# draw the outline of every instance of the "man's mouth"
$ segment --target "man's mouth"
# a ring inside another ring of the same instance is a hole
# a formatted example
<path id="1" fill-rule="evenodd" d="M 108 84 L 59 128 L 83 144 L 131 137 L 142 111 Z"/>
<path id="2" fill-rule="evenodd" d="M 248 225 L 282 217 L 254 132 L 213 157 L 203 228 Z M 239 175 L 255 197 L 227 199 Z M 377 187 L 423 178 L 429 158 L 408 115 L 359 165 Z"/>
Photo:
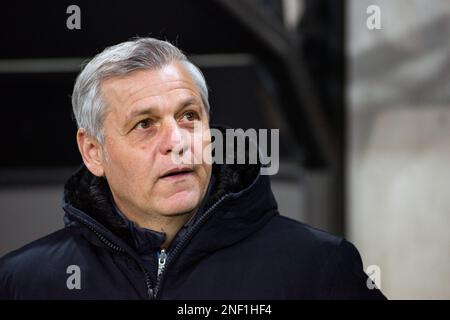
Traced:
<path id="1" fill-rule="evenodd" d="M 189 167 L 176 167 L 178 168 L 173 168 L 169 170 L 168 170 L 160 176 L 160 179 L 168 179 L 172 180 L 174 179 L 183 178 L 193 173 L 193 168 Z"/>

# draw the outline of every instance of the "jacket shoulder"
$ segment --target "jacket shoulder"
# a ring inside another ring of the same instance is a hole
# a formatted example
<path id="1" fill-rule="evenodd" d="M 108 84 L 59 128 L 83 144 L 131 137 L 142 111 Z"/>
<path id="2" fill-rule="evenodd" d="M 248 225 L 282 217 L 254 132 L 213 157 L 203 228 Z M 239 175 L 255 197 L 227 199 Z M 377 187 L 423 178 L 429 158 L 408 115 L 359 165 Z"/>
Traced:
<path id="1" fill-rule="evenodd" d="M 52 270 L 59 269 L 60 257 L 70 255 L 76 245 L 72 234 L 66 229 L 61 229 L 48 235 L 38 239 L 26 245 L 7 254 L 0 258 L 0 298 L 6 299 L 10 298 L 10 292 L 14 291 L 12 286 L 30 286 L 37 285 L 36 281 L 47 281 L 46 277 L 51 277 L 53 273 Z"/>
<path id="2" fill-rule="evenodd" d="M 317 271 L 316 275 L 318 280 L 317 287 L 317 297 L 321 299 L 385 299 L 380 290 L 374 288 L 373 284 L 364 271 L 361 257 L 359 252 L 355 246 L 349 241 L 343 237 L 334 235 L 298 221 L 282 216 L 278 216 L 271 220 L 273 232 L 277 232 L 283 234 L 282 239 L 283 243 L 289 247 L 289 252 L 294 256 L 300 257 L 301 262 L 308 261 Z"/>
<path id="3" fill-rule="evenodd" d="M 272 219 L 268 226 L 269 230 L 278 234 L 282 234 L 283 242 L 288 245 L 296 247 L 301 246 L 303 250 L 307 251 L 312 250 L 315 252 L 322 252 L 326 255 L 330 254 L 340 246 L 345 239 L 341 236 L 335 235 L 325 231 L 321 230 L 299 221 L 281 215 L 277 215 Z"/>
<path id="4" fill-rule="evenodd" d="M 28 261 L 40 257 L 43 255 L 48 255 L 49 251 L 57 250 L 61 247 L 66 243 L 71 240 L 71 236 L 69 232 L 65 229 L 61 229 L 31 242 L 21 247 L 6 254 L 0 258 L 0 267 L 3 267 L 4 265 L 13 263 L 14 264 Z"/>

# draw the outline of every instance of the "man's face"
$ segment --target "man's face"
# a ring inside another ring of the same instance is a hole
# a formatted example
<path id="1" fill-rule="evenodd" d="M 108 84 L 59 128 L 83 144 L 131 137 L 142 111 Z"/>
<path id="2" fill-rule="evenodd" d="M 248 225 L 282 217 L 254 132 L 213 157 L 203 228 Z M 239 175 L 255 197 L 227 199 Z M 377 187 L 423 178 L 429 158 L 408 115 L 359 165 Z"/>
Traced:
<path id="1" fill-rule="evenodd" d="M 171 216 L 189 213 L 196 209 L 205 195 L 211 175 L 211 163 L 202 159 L 203 150 L 210 141 L 208 118 L 198 89 L 190 76 L 182 65 L 176 62 L 157 70 L 136 71 L 124 77 L 108 79 L 102 84 L 102 92 L 108 104 L 108 111 L 103 124 L 105 139 L 102 166 L 116 203 L 123 212 L 132 215 L 146 215 L 150 217 Z M 187 165 L 174 161 L 176 154 L 185 159 L 191 159 Z M 175 170 L 173 174 L 167 174 Z"/>

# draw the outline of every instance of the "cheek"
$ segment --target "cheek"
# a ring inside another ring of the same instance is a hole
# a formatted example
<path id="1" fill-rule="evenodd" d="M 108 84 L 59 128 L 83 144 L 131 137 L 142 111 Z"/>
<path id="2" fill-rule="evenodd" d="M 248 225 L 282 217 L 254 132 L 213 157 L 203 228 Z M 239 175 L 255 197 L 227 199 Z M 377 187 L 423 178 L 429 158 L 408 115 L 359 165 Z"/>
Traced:
<path id="1" fill-rule="evenodd" d="M 212 155 L 208 154 L 207 150 L 211 149 L 210 147 L 211 141 L 211 137 L 209 133 L 209 131 L 205 131 L 197 134 L 193 134 L 191 137 L 191 147 L 195 156 L 196 159 L 203 159 L 203 161 L 208 160 L 210 159 L 208 158 Z"/>
<path id="2" fill-rule="evenodd" d="M 205 155 L 204 157 L 198 168 L 198 176 L 200 184 L 200 188 L 207 187 L 208 184 L 211 176 L 212 168 L 211 160 L 205 159 L 206 157 Z"/>
<path id="3" fill-rule="evenodd" d="M 137 182 L 142 180 L 148 182 L 151 177 L 156 174 L 156 166 L 152 165 L 155 163 L 155 148 L 152 146 L 143 146 L 130 148 L 130 147 L 115 145 L 108 149 L 107 155 L 108 157 L 106 164 L 110 172 L 117 176 L 120 179 L 128 179 Z"/>

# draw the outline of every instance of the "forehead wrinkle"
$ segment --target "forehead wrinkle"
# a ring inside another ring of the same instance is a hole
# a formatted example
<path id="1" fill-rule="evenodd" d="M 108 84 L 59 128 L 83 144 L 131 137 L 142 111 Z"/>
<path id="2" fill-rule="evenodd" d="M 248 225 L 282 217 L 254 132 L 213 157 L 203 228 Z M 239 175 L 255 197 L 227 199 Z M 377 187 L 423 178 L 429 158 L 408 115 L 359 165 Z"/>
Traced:
<path id="1" fill-rule="evenodd" d="M 157 85 L 149 90 L 154 92 L 147 92 L 148 86 L 144 86 L 130 93 L 127 97 L 128 101 L 128 105 L 131 107 L 135 105 L 142 100 L 164 100 L 165 96 L 170 98 L 180 96 L 179 100 L 183 99 L 187 96 L 192 96 L 196 98 L 201 98 L 198 92 L 194 86 L 186 86 L 185 83 L 189 84 L 189 81 L 176 80 L 172 80 Z M 168 82 L 172 83 L 171 88 L 167 88 L 164 90 L 158 92 L 158 87 L 165 86 Z M 175 92 L 180 90 L 189 92 L 190 93 L 181 92 L 180 94 L 176 94 Z M 156 105 L 161 104 L 157 102 L 155 103 L 150 103 Z"/>
<path id="2" fill-rule="evenodd" d="M 111 93 L 116 100 L 122 104 L 128 100 L 130 106 L 134 104 L 138 101 L 145 98 L 164 95 L 165 93 L 169 93 L 175 90 L 185 90 L 192 91 L 196 96 L 200 95 L 195 85 L 186 80 L 174 79 L 176 80 L 170 80 L 164 81 L 155 85 L 145 84 L 136 89 L 132 87 L 128 86 L 124 88 L 118 84 L 110 86 L 109 87 L 108 93 Z M 172 88 L 168 88 L 165 90 L 157 90 L 163 86 L 167 86 L 168 84 Z M 144 92 L 144 97 L 140 94 Z"/>
<path id="3" fill-rule="evenodd" d="M 140 109 L 148 111 L 153 110 L 159 110 L 166 107 L 166 105 L 175 99 L 174 107 L 178 109 L 182 105 L 193 100 L 198 103 L 201 103 L 201 98 L 196 95 L 194 91 L 184 88 L 175 88 L 166 93 L 173 95 L 176 98 L 170 98 L 169 97 L 170 101 L 165 101 L 167 100 L 160 96 L 146 96 L 139 99 L 136 99 L 133 105 L 135 105 L 141 100 L 151 100 L 143 103 L 144 107 L 128 108 L 126 115 L 127 120 L 133 119 L 134 113 L 139 113 Z M 172 91 L 185 90 L 189 92 L 187 93 L 176 94 Z M 153 100 L 159 100 L 157 101 L 151 101 Z"/>

